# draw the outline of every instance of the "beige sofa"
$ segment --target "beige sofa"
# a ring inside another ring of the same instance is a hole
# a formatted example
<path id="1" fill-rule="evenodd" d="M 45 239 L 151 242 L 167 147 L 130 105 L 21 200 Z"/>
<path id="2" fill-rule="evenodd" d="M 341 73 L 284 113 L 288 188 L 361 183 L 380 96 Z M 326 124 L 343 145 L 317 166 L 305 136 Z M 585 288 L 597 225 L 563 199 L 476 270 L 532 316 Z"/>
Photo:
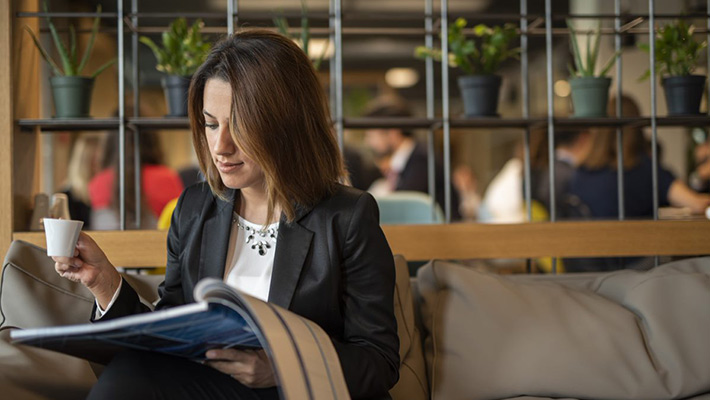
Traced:
<path id="1" fill-rule="evenodd" d="M 710 258 L 691 259 L 664 265 L 649 272 L 624 271 L 610 274 L 502 276 L 477 271 L 454 263 L 434 261 L 420 269 L 416 280 L 410 281 L 405 260 L 396 256 L 397 282 L 395 301 L 402 361 L 399 383 L 390 391 L 394 400 L 441 399 L 567 398 L 588 399 L 710 399 Z M 84 322 L 92 304 L 91 295 L 80 286 L 58 278 L 42 249 L 22 242 L 14 242 L 6 257 L 1 284 L 0 309 L 3 313 L 0 329 L 0 394 L 7 399 L 83 398 L 100 368 L 78 359 L 42 350 L 11 345 L 6 341 L 10 327 L 30 327 Z M 162 277 L 128 275 L 128 279 L 149 302 L 155 299 L 155 288 Z"/>

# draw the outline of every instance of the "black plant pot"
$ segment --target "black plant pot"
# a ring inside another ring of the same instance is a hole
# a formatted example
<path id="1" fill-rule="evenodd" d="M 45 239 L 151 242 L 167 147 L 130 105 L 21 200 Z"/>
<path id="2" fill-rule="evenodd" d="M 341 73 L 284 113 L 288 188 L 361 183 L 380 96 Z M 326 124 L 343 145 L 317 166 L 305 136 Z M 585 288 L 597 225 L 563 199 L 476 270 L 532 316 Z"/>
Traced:
<path id="1" fill-rule="evenodd" d="M 173 117 L 182 117 L 187 116 L 187 111 L 188 93 L 191 77 L 187 77 L 174 75 L 169 75 L 161 79 L 161 83 L 163 87 L 168 110 L 168 116 Z"/>
<path id="2" fill-rule="evenodd" d="M 689 115 L 700 114 L 700 107 L 705 85 L 705 76 L 697 75 L 691 75 L 687 76 L 675 76 L 667 77 L 662 79 L 666 100 L 669 115 Z"/>
<path id="3" fill-rule="evenodd" d="M 464 106 L 464 113 L 466 117 L 497 116 L 497 110 L 500 88 L 502 80 L 500 76 L 494 75 L 469 75 L 459 77 L 458 81 Z"/>

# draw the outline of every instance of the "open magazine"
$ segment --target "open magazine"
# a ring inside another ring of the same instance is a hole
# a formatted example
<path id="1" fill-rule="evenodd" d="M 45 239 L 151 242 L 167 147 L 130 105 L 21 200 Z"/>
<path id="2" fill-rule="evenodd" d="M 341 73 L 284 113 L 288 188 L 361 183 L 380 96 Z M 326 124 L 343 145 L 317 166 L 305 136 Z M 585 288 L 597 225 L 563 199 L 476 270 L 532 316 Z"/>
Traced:
<path id="1" fill-rule="evenodd" d="M 349 398 L 337 354 L 328 335 L 316 324 L 287 310 L 244 294 L 218 280 L 209 278 L 199 282 L 194 289 L 195 303 L 153 312 L 87 324 L 17 330 L 11 332 L 12 343 L 29 345 L 59 352 L 105 364 L 117 353 L 126 349 L 153 351 L 203 361 L 206 350 L 217 348 L 263 348 L 270 357 L 283 399 Z"/>

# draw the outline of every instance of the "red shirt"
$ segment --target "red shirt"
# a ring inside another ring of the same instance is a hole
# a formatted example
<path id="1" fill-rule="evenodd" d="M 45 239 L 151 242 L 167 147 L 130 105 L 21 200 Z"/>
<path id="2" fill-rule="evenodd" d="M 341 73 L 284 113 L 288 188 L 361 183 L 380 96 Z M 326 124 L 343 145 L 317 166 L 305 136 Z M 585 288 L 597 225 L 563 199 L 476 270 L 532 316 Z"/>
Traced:
<path id="1" fill-rule="evenodd" d="M 170 168 L 160 165 L 143 165 L 142 172 L 142 193 L 150 209 L 155 216 L 158 217 L 167 203 L 176 198 L 179 197 L 184 188 L 181 180 L 178 174 Z M 92 209 L 96 210 L 110 208 L 113 196 L 114 172 L 113 167 L 100 172 L 92 178 L 88 186 Z"/>

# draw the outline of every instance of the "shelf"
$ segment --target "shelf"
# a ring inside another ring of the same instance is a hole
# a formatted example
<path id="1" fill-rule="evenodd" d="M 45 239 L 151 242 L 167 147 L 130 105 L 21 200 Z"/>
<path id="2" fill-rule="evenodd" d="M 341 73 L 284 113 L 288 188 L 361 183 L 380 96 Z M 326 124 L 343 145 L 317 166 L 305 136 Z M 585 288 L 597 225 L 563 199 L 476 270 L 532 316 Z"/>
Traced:
<path id="1" fill-rule="evenodd" d="M 48 118 L 46 119 L 21 119 L 17 121 L 20 127 L 26 131 L 32 131 L 37 128 L 44 132 L 64 131 L 111 130 L 119 129 L 119 118 L 90 118 L 56 119 Z M 535 117 L 526 119 L 517 117 L 509 118 L 488 117 L 466 118 L 457 117 L 450 119 L 451 128 L 496 129 L 504 128 L 521 129 L 547 128 L 547 117 Z M 342 125 L 347 129 L 390 128 L 425 129 L 440 129 L 443 123 L 442 119 L 390 117 L 376 118 L 345 118 Z M 579 130 L 594 127 L 651 127 L 651 117 L 605 117 L 603 118 L 554 118 L 554 124 L 557 129 L 568 129 Z M 190 130 L 190 125 L 188 117 L 139 117 L 137 118 L 127 118 L 126 128 L 133 129 Z M 658 127 L 699 127 L 710 126 L 710 115 L 692 115 L 690 116 L 670 116 L 658 117 L 656 121 Z"/>
<path id="2" fill-rule="evenodd" d="M 47 118 L 45 119 L 19 119 L 17 122 L 21 129 L 27 131 L 32 131 L 37 128 L 44 132 L 57 131 L 76 131 L 99 130 L 114 130 L 119 128 L 119 118 L 69 118 L 63 119 Z"/>
<path id="3" fill-rule="evenodd" d="M 345 129 L 389 128 L 429 129 L 438 127 L 441 123 L 441 119 L 414 118 L 402 117 L 365 117 L 361 118 L 345 118 L 343 121 L 343 125 Z"/>
<path id="4" fill-rule="evenodd" d="M 127 126 L 130 128 L 149 129 L 168 129 L 183 130 L 190 129 L 189 119 L 186 117 L 148 117 L 128 118 Z"/>
<path id="5" fill-rule="evenodd" d="M 531 118 L 527 119 L 521 118 L 509 118 L 487 117 L 478 117 L 474 118 L 453 118 L 449 121 L 452 128 L 509 128 L 524 129 L 530 127 L 546 126 L 546 119 L 542 118 Z"/>

